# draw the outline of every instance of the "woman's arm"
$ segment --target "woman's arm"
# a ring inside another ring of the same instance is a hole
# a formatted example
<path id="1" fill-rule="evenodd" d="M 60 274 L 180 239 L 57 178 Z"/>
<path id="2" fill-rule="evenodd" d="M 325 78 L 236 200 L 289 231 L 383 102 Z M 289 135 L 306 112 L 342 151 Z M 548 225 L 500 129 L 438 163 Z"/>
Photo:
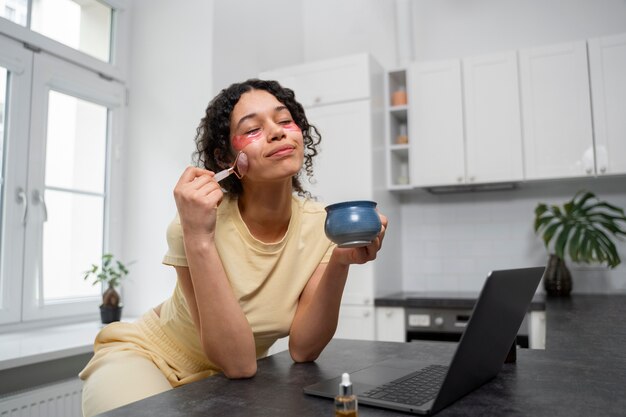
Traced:
<path id="1" fill-rule="evenodd" d="M 328 263 L 319 265 L 309 280 L 301 295 L 296 313 L 290 330 L 289 349 L 293 360 L 297 362 L 303 362 L 315 360 L 334 335 L 337 325 L 340 306 L 343 291 L 351 264 L 362 264 L 375 259 L 377 253 L 381 247 L 387 225 L 387 217 L 380 215 L 382 224 L 381 231 L 376 239 L 369 245 L 365 247 L 349 249 L 335 248 Z"/>
<path id="2" fill-rule="evenodd" d="M 177 274 L 193 319 L 199 332 L 203 349 L 208 359 L 221 369 L 228 378 L 243 378 L 253 376 L 256 372 L 256 349 L 251 328 L 231 288 L 215 245 L 214 237 L 217 206 L 222 197 L 222 192 L 216 182 L 212 180 L 212 173 L 198 168 L 189 167 L 183 174 L 176 187 L 174 193 L 183 231 L 185 251 L 189 267 L 176 267 Z"/>

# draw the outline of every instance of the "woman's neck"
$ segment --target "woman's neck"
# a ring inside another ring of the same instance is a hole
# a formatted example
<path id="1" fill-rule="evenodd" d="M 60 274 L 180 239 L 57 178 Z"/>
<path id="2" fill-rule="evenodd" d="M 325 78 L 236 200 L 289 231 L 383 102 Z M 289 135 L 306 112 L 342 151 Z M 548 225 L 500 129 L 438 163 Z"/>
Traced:
<path id="1" fill-rule="evenodd" d="M 267 243 L 272 243 L 280 241 L 284 236 L 287 231 L 291 217 L 292 211 L 292 195 L 293 191 L 291 183 L 291 179 L 287 181 L 271 185 L 265 184 L 261 187 L 257 186 L 251 187 L 244 187 L 244 191 L 238 200 L 238 205 L 241 216 L 244 222 L 253 236 L 260 241 Z"/>

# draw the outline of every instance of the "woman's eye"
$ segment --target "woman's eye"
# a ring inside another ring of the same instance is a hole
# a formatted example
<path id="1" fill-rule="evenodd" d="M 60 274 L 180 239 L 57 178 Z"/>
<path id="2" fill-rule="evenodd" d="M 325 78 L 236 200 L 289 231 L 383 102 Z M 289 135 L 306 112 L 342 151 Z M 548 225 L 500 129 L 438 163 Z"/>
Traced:
<path id="1" fill-rule="evenodd" d="M 254 129 L 250 129 L 244 133 L 247 135 L 252 135 L 257 134 L 262 130 L 259 128 L 252 128 Z"/>

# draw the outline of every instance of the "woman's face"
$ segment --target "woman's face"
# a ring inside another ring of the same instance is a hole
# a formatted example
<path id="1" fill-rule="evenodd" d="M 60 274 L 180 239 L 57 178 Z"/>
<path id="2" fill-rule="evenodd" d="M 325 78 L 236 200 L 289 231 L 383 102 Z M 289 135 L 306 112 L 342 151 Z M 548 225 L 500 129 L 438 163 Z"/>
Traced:
<path id="1" fill-rule="evenodd" d="M 298 173 L 302 167 L 304 155 L 302 131 L 295 123 L 288 109 L 270 93 L 264 90 L 252 90 L 242 95 L 233 109 L 230 122 L 231 144 L 235 152 L 243 151 L 248 158 L 248 170 L 243 180 L 260 181 L 267 181 L 290 178 Z"/>

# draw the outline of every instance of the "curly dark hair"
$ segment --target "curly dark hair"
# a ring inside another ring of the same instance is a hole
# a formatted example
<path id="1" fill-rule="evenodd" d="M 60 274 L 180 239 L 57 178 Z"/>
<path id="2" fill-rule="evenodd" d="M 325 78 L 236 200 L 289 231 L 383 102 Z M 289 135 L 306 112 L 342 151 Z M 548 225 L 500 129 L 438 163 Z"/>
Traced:
<path id="1" fill-rule="evenodd" d="M 231 148 L 230 135 L 230 118 L 233 109 L 243 94 L 253 90 L 264 90 L 276 97 L 278 101 L 287 107 L 296 124 L 302 130 L 304 147 L 304 169 L 310 181 L 313 176 L 313 157 L 318 154 L 317 147 L 321 141 L 321 135 L 315 126 L 308 123 L 303 106 L 295 99 L 295 94 L 291 89 L 283 87 L 276 81 L 255 79 L 249 79 L 240 83 L 235 83 L 224 89 L 208 104 L 205 114 L 196 130 L 194 160 L 197 165 L 216 172 L 229 166 L 233 160 L 236 152 Z M 242 183 L 235 175 L 231 175 L 220 183 L 223 189 L 232 195 L 239 196 L 243 191 Z M 292 187 L 301 197 L 312 198 L 309 191 L 304 190 L 300 181 L 301 171 L 292 177 Z"/>

